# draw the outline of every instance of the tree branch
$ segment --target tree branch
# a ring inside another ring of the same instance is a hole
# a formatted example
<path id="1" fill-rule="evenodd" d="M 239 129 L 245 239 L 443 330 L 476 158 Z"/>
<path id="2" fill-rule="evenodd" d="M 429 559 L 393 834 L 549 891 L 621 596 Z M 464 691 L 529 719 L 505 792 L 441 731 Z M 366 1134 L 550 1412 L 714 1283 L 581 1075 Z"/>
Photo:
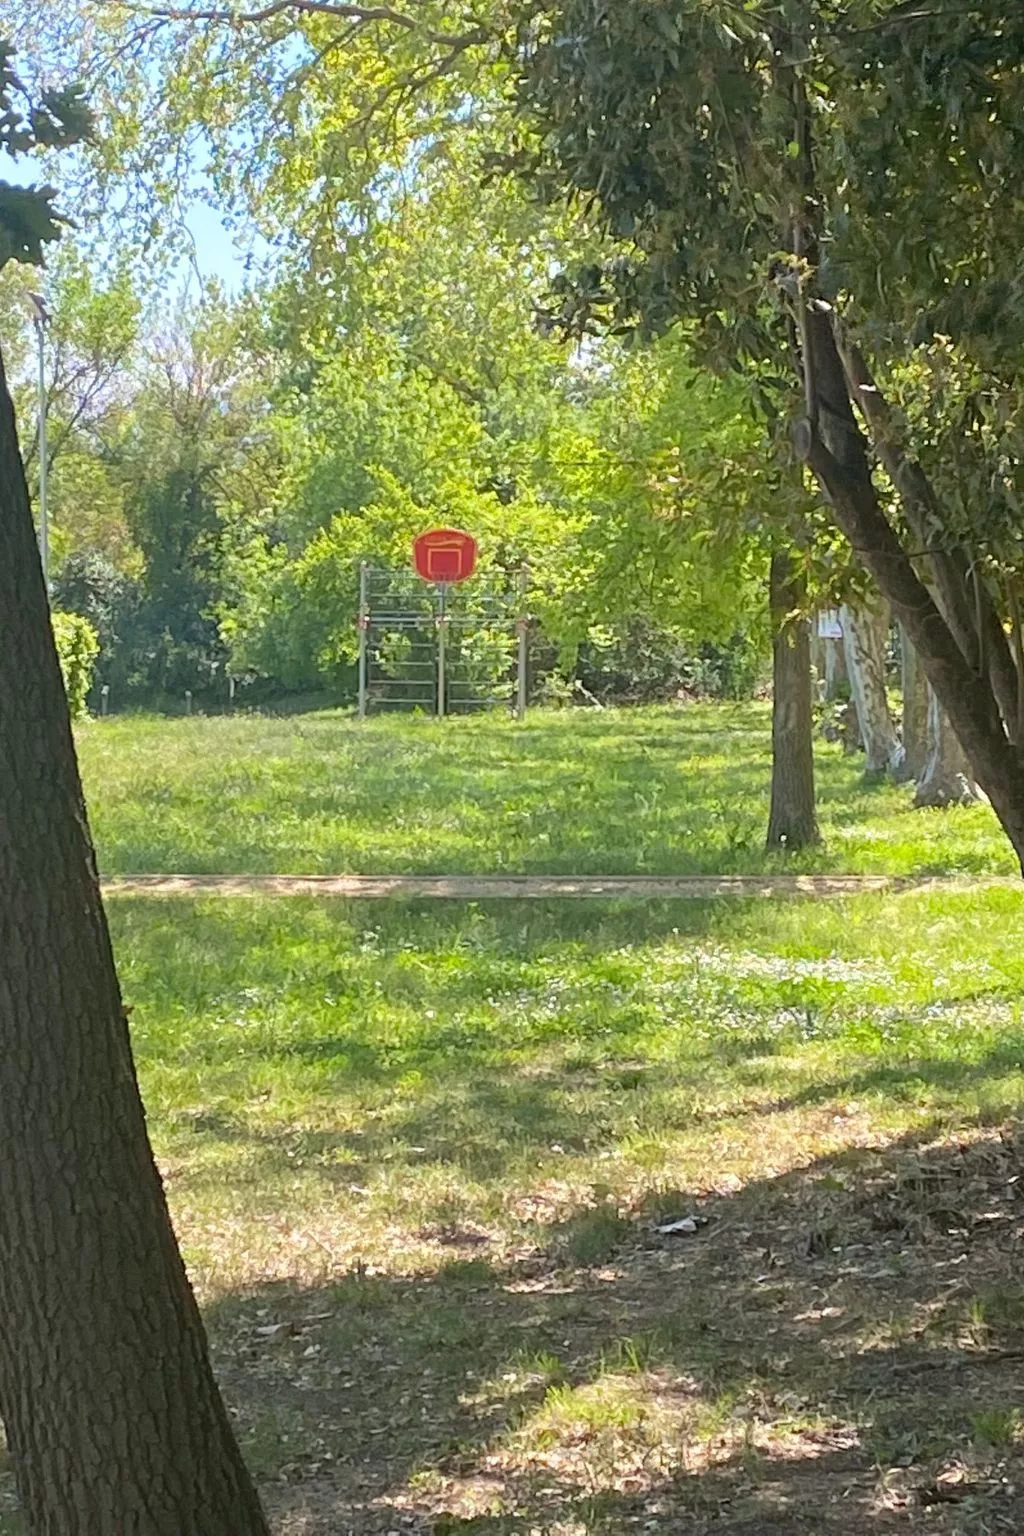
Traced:
<path id="1" fill-rule="evenodd" d="M 959 553 L 938 549 L 930 557 L 939 606 L 969 665 L 980 673 L 987 672 L 1006 723 L 1014 727 L 1017 714 L 1017 672 L 1008 640 L 989 593 L 975 569 L 973 580 Z M 941 504 L 926 473 L 901 440 L 889 402 L 875 380 L 861 351 L 846 335 L 838 318 L 833 318 L 837 347 L 846 373 L 850 394 L 861 412 L 881 462 L 898 493 L 909 524 L 922 545 L 930 543 L 929 524 L 942 524 Z"/>
<path id="2" fill-rule="evenodd" d="M 460 34 L 444 33 L 425 28 L 416 17 L 387 5 L 366 5 L 347 3 L 342 0 L 274 0 L 259 9 L 246 11 L 224 7 L 196 8 L 190 7 L 137 5 L 128 0 L 102 0 L 109 6 L 137 12 L 152 20 L 164 22 L 204 22 L 234 27 L 261 24 L 285 14 L 320 15 L 362 24 L 387 23 L 408 31 L 420 32 L 425 41 L 444 47 L 461 50 L 486 41 L 491 34 L 483 25 L 477 25 Z"/>

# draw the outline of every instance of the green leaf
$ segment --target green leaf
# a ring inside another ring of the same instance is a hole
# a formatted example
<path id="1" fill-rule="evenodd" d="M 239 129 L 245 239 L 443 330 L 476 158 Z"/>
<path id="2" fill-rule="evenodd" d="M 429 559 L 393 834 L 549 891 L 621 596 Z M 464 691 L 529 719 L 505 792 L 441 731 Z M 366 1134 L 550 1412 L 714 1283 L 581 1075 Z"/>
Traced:
<path id="1" fill-rule="evenodd" d="M 45 245 L 60 238 L 62 224 L 67 223 L 53 208 L 54 190 L 48 187 L 38 188 L 13 186 L 6 182 L 0 182 L 0 269 L 12 260 L 38 266 L 42 264 Z"/>

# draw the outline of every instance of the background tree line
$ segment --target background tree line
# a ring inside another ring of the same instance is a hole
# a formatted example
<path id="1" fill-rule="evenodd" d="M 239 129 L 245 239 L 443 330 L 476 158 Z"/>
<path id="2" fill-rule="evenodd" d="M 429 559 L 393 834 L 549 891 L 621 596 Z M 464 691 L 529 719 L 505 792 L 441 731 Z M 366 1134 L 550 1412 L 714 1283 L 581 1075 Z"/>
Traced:
<path id="1" fill-rule="evenodd" d="M 499 187 L 481 207 L 461 169 L 435 159 L 371 244 L 328 277 L 268 281 L 233 299 L 213 283 L 165 311 L 146 301 L 124 270 L 93 278 L 82 255 L 69 249 L 49 274 L 50 480 L 56 603 L 91 620 L 101 643 L 92 703 L 106 684 L 116 707 L 180 707 L 186 688 L 211 708 L 227 702 L 229 675 L 249 684 L 241 696 L 253 702 L 293 695 L 347 699 L 354 690 L 356 574 L 361 559 L 405 569 L 413 536 L 435 522 L 466 525 L 482 540 L 485 582 L 530 564 L 538 672 L 617 697 L 667 697 L 682 685 L 720 693 L 750 692 L 763 679 L 767 624 L 761 571 L 767 557 L 749 508 L 767 489 L 770 467 L 741 394 L 726 382 L 708 388 L 675 337 L 646 352 L 611 340 L 574 350 L 539 329 L 532 308 L 552 246 L 542 221 L 520 206 L 516 244 L 499 226 L 510 211 Z M 16 392 L 28 473 L 36 475 L 35 393 L 19 275 L 5 281 L 20 381 Z"/>

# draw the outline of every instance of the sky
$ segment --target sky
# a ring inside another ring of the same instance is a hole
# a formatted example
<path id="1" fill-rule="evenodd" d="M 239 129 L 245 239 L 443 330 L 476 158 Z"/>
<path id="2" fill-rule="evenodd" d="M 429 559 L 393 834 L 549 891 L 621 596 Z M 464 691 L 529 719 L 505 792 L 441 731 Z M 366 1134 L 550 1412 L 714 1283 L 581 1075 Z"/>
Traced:
<path id="1" fill-rule="evenodd" d="M 218 278 L 229 292 L 234 293 L 244 288 L 252 263 L 251 258 L 239 249 L 234 232 L 224 229 L 221 214 L 209 202 L 199 200 L 190 207 L 186 220 L 193 241 L 195 264 L 203 278 Z M 255 235 L 252 254 L 257 260 L 268 253 L 267 243 Z"/>
<path id="2" fill-rule="evenodd" d="M 224 227 L 222 216 L 214 205 L 198 191 L 189 206 L 185 221 L 191 236 L 192 253 L 180 259 L 180 283 L 170 282 L 175 288 L 196 279 L 196 268 L 203 279 L 217 278 L 232 295 L 241 291 L 252 274 L 253 258 L 258 262 L 270 253 L 268 244 L 253 231 L 248 234 L 244 243 L 250 249 L 250 253 L 240 247 L 238 235 Z M 0 155 L 0 180 L 19 186 L 38 184 L 46 179 L 38 162 L 28 156 L 16 160 Z"/>

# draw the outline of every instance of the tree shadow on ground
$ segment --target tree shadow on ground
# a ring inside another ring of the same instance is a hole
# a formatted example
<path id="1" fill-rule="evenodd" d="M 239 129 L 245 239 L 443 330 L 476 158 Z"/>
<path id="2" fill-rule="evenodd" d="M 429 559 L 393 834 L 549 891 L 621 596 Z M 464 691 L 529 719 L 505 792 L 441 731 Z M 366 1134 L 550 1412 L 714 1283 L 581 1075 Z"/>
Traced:
<path id="1" fill-rule="evenodd" d="M 1024 1527 L 1019 1405 L 1024 1402 L 1024 1292 L 1019 1263 L 1024 1224 L 1024 1138 L 1015 1128 L 932 1143 L 920 1134 L 882 1147 L 854 1150 L 709 1198 L 665 1190 L 644 1208 L 620 1214 L 595 1202 L 500 1264 L 476 1232 L 437 1230 L 437 1271 L 402 1278 L 358 1270 L 309 1289 L 277 1286 L 220 1299 L 207 1311 L 220 1374 L 277 1530 L 295 1536 L 428 1531 L 508 1536 L 513 1533 L 714 1532 L 764 1536 L 901 1531 L 958 1533 L 1012 1531 Z M 659 1233 L 668 1218 L 693 1214 L 697 1230 Z"/>
<path id="2" fill-rule="evenodd" d="M 1016 1101 L 1016 1080 L 1024 1071 L 1024 1036 L 1007 1038 L 973 1061 L 923 1056 L 851 1069 L 784 1094 L 767 1074 L 772 1062 L 760 1038 L 752 1042 L 759 1054 L 733 1072 L 734 1092 L 721 1103 L 702 1103 L 719 1043 L 674 1063 L 628 1062 L 617 1056 L 596 1062 L 562 1063 L 524 1073 L 519 1063 L 488 1064 L 486 1060 L 441 1065 L 384 1116 L 350 1128 L 252 1124 L 247 1112 L 213 1108 L 183 1111 L 167 1121 L 179 1135 L 243 1148 L 250 1177 L 260 1181 L 300 1166 L 330 1186 L 348 1188 L 365 1184 L 384 1161 L 455 1168 L 470 1179 L 500 1185 L 520 1175 L 526 1158 L 549 1164 L 551 1151 L 597 1159 L 614 1152 L 631 1124 L 632 1089 L 640 1091 L 634 1113 L 664 1137 L 716 1127 L 749 1136 L 749 1127 L 800 1111 L 865 1099 L 900 1103 L 927 1095 L 935 1117 L 973 1091 L 1001 1119 Z M 394 1076 L 378 1065 L 365 1080 L 387 1082 Z M 347 1047 L 340 1054 L 347 1067 L 352 1057 Z"/>

